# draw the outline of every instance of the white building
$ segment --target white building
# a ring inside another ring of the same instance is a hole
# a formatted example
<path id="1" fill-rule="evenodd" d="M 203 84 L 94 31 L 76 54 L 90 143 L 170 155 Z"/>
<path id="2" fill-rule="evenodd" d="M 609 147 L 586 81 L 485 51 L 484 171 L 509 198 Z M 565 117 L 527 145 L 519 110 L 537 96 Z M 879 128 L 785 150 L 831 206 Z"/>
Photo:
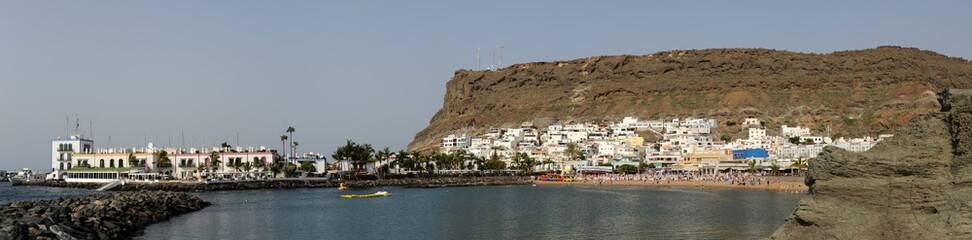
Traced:
<path id="1" fill-rule="evenodd" d="M 72 160 L 76 153 L 90 153 L 94 147 L 94 142 L 90 139 L 86 139 L 80 135 L 74 135 L 64 139 L 61 138 L 51 139 L 51 174 L 47 177 L 50 179 L 63 179 L 67 170 L 70 170 L 74 166 Z"/>
<path id="2" fill-rule="evenodd" d="M 761 140 L 765 138 L 766 138 L 766 130 L 762 128 L 750 128 L 748 129 L 749 135 L 749 139 L 752 140 Z"/>
<path id="3" fill-rule="evenodd" d="M 824 145 L 785 145 L 777 148 L 776 153 L 778 157 L 782 159 L 813 158 L 820 154 L 822 152 Z"/>
<path id="4" fill-rule="evenodd" d="M 853 152 L 863 152 L 867 151 L 883 139 L 879 138 L 880 139 L 874 139 L 870 137 L 866 137 L 864 138 L 858 138 L 847 140 L 840 138 L 833 142 L 831 145 L 840 148 Z"/>
<path id="5" fill-rule="evenodd" d="M 800 136 L 800 142 L 812 142 L 815 144 L 820 144 L 825 142 L 825 138 L 821 136 Z"/>
<path id="6" fill-rule="evenodd" d="M 442 140 L 441 148 L 445 149 L 460 148 L 465 148 L 470 146 L 470 138 L 466 134 L 458 135 L 449 135 Z"/>
<path id="7" fill-rule="evenodd" d="M 789 127 L 786 125 L 782 125 L 781 128 L 781 134 L 782 134 L 787 137 L 793 137 L 806 136 L 810 134 L 810 129 L 806 127 L 794 126 L 796 127 Z"/>
<path id="8" fill-rule="evenodd" d="M 745 118 L 742 123 L 743 126 L 757 126 L 761 125 L 758 119 L 756 118 Z"/>

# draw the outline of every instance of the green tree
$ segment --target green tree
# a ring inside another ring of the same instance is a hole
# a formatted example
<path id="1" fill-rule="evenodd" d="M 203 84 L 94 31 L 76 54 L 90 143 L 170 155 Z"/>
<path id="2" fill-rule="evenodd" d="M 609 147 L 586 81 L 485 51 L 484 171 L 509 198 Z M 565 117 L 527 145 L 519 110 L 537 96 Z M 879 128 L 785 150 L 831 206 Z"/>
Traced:
<path id="1" fill-rule="evenodd" d="M 136 166 L 138 164 L 138 160 L 137 159 L 133 153 L 130 153 L 128 157 L 128 160 L 129 168 Z"/>
<path id="2" fill-rule="evenodd" d="M 283 173 L 284 173 L 285 177 L 289 177 L 294 176 L 298 168 L 298 167 L 296 164 L 292 163 L 286 163 L 282 169 Z"/>
<path id="3" fill-rule="evenodd" d="M 725 135 L 725 134 L 720 136 L 720 140 L 722 140 L 724 142 L 729 142 L 731 141 L 731 137 L 729 135 Z"/>
<path id="4" fill-rule="evenodd" d="M 237 172 L 241 172 L 242 167 L 243 167 L 241 162 L 234 162 L 231 158 L 230 161 L 227 165 L 234 169 L 236 173 Z"/>
<path id="5" fill-rule="evenodd" d="M 278 162 L 274 162 L 269 164 L 268 169 L 271 173 L 273 177 L 276 177 L 277 174 L 281 172 L 282 172 L 283 168 L 282 164 Z"/>
<path id="6" fill-rule="evenodd" d="M 295 141 L 292 142 L 293 145 L 293 149 L 295 157 L 300 157 L 296 155 L 300 154 L 298 153 L 300 152 L 296 150 L 298 150 L 299 142 Z"/>
<path id="7" fill-rule="evenodd" d="M 294 147 L 293 140 L 294 142 L 293 135 L 294 131 L 295 133 L 295 128 L 294 128 L 291 126 L 289 126 L 286 130 L 286 131 L 289 135 L 289 138 L 291 142 L 290 144 L 291 148 L 291 155 L 295 155 L 293 156 L 296 157 L 296 152 L 294 151 Z"/>
<path id="8" fill-rule="evenodd" d="M 646 170 L 647 168 L 648 170 L 649 165 L 643 162 L 641 162 L 638 166 L 638 172 L 641 173 L 645 172 Z"/>
<path id="9" fill-rule="evenodd" d="M 222 162 L 220 159 L 220 155 L 218 152 L 214 151 L 209 154 L 210 171 L 215 172 L 219 171 L 221 169 L 220 165 Z"/>
<path id="10" fill-rule="evenodd" d="M 636 173 L 639 171 L 637 167 L 632 165 L 630 165 L 624 164 L 626 165 L 621 165 L 617 167 L 616 171 L 618 172 L 627 173 L 629 174 Z"/>
<path id="11" fill-rule="evenodd" d="M 157 167 L 161 168 L 170 167 L 172 166 L 171 160 L 168 156 L 168 153 L 164 150 L 160 150 L 162 151 L 156 152 L 158 161 Z"/>
<path id="12" fill-rule="evenodd" d="M 250 162 L 245 162 L 241 164 L 241 167 L 244 171 L 245 172 L 249 173 L 254 167 L 255 164 L 251 164 Z"/>
<path id="13" fill-rule="evenodd" d="M 778 165 L 776 161 L 773 161 L 773 162 L 770 167 L 770 168 L 772 171 L 774 176 L 778 175 L 780 170 L 781 166 Z"/>
<path id="14" fill-rule="evenodd" d="M 564 152 L 568 157 L 569 162 L 570 161 L 574 161 L 577 156 L 582 156 L 582 153 L 580 149 L 577 145 L 576 143 L 568 143 Z"/>
<path id="15" fill-rule="evenodd" d="M 790 168 L 796 170 L 796 173 L 799 174 L 800 172 L 799 173 L 800 170 L 808 167 L 808 162 L 801 157 L 796 160 L 790 165 Z"/>
<path id="16" fill-rule="evenodd" d="M 799 136 L 796 136 L 788 138 L 788 141 L 792 144 L 798 145 L 802 142 L 800 142 L 800 138 Z"/>
<path id="17" fill-rule="evenodd" d="M 758 169 L 757 165 L 755 160 L 751 160 L 747 162 L 749 172 L 751 173 L 755 173 Z"/>
<path id="18" fill-rule="evenodd" d="M 317 171 L 315 165 L 311 162 L 307 161 L 309 162 L 301 162 L 300 168 L 299 166 L 300 171 L 307 173 L 312 173 Z"/>

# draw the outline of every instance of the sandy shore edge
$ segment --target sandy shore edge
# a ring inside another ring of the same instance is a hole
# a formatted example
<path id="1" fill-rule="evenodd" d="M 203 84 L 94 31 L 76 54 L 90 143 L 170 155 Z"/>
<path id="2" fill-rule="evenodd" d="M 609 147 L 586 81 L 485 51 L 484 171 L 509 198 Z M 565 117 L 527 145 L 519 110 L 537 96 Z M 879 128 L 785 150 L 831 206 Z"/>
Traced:
<path id="1" fill-rule="evenodd" d="M 652 181 L 625 180 L 611 181 L 605 181 L 601 182 L 592 180 L 586 181 L 567 182 L 545 181 L 533 181 L 538 186 L 593 186 L 616 187 L 665 187 L 688 188 L 721 188 L 742 189 L 789 192 L 803 193 L 808 191 L 808 187 L 803 182 L 791 181 L 786 181 L 774 182 L 769 184 L 749 185 L 740 185 L 727 182 L 695 181 L 663 181 L 659 183 Z"/>

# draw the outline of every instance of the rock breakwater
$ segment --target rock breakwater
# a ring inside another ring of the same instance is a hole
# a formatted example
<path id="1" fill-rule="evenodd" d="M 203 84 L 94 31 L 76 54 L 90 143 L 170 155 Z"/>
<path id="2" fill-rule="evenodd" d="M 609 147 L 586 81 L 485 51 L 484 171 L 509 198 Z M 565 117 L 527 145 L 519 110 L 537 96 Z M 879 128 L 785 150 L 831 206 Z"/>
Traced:
<path id="1" fill-rule="evenodd" d="M 893 137 L 878 144 L 866 153 L 854 153 L 831 147 L 825 148 L 824 152 L 815 159 L 810 160 L 809 174 L 806 179 L 810 192 L 809 196 L 801 200 L 793 215 L 772 235 L 770 239 L 972 239 L 972 90 L 953 90 L 940 93 L 941 112 L 916 116 Z"/>
<path id="2" fill-rule="evenodd" d="M 15 202 L 0 206 L 0 238 L 5 240 L 34 239 L 129 239 L 149 224 L 168 220 L 170 217 L 199 210 L 211 204 L 197 197 L 184 193 L 156 191 L 145 191 L 108 194 L 98 194 L 81 197 L 50 200 Z"/>

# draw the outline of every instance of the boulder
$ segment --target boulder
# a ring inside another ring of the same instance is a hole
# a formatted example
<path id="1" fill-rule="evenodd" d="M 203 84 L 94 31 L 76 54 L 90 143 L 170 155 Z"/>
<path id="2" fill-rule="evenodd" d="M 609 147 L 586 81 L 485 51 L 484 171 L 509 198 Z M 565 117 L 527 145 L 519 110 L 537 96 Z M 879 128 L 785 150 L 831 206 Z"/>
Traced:
<path id="1" fill-rule="evenodd" d="M 893 137 L 881 142 L 866 153 L 854 153 L 828 146 L 817 158 L 809 160 L 809 173 L 805 181 L 810 189 L 809 196 L 801 200 L 796 210 L 770 238 L 775 239 L 972 239 L 972 90 L 960 90 L 950 89 L 939 94 L 942 112 L 917 115 Z"/>

